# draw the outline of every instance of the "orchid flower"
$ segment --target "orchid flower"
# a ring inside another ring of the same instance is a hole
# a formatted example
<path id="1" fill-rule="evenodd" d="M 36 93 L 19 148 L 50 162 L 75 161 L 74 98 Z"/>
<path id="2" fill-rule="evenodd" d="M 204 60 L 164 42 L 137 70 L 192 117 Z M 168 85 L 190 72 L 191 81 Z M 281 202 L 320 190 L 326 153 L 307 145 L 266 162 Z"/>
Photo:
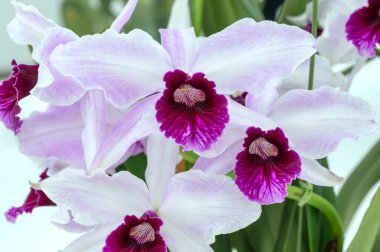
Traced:
<path id="1" fill-rule="evenodd" d="M 297 28 L 265 21 L 257 23 L 251 19 L 241 19 L 224 30 L 207 38 L 196 38 L 193 28 L 181 29 L 160 29 L 162 46 L 145 32 L 137 29 L 127 34 L 119 34 L 118 30 L 110 29 L 101 34 L 86 36 L 57 48 L 50 56 L 50 63 L 64 75 L 75 79 L 86 89 L 99 89 L 105 92 L 107 100 L 118 108 L 123 109 L 148 96 L 155 94 L 158 101 L 152 104 L 152 108 L 156 107 L 156 119 L 165 135 L 173 139 L 185 149 L 206 150 L 219 138 L 230 119 L 227 98 L 222 94 L 231 94 L 236 91 L 251 89 L 257 92 L 265 92 L 268 83 L 274 79 L 288 76 L 296 67 L 315 52 L 314 39 L 311 35 Z"/>
<path id="2" fill-rule="evenodd" d="M 272 99 L 264 117 L 255 111 L 255 104 L 263 101 L 253 99 L 249 94 L 246 98 L 246 105 L 244 114 L 231 113 L 235 116 L 240 118 L 241 126 L 228 128 L 220 140 L 214 145 L 213 149 L 203 154 L 205 157 L 199 159 L 193 169 L 200 169 L 210 173 L 225 174 L 235 167 L 236 183 L 240 190 L 251 199 L 263 204 L 269 204 L 283 201 L 286 194 L 286 185 L 297 177 L 317 185 L 328 186 L 340 184 L 342 179 L 323 167 L 315 160 L 325 157 L 333 151 L 342 140 L 354 138 L 375 130 L 374 112 L 370 105 L 359 98 L 353 97 L 346 93 L 325 86 L 311 91 L 305 90 L 293 90 L 286 93 L 277 99 Z"/>
<path id="3" fill-rule="evenodd" d="M 321 28 L 320 35 L 317 39 L 318 50 L 321 55 L 329 59 L 332 65 L 340 63 L 348 63 L 359 59 L 360 55 L 354 45 L 347 37 L 346 33 L 351 29 L 348 24 L 351 14 L 366 4 L 366 0 L 320 0 L 318 4 L 318 22 Z M 312 3 L 309 3 L 306 8 L 306 12 L 302 15 L 297 17 L 288 17 L 294 22 L 300 25 L 308 26 L 312 19 Z M 347 35 L 352 38 L 354 35 Z"/>
<path id="4" fill-rule="evenodd" d="M 16 16 L 8 25 L 8 33 L 12 40 L 21 45 L 31 45 L 33 48 L 32 58 L 40 65 L 38 76 L 38 81 L 36 85 L 31 91 L 33 95 L 50 104 L 57 105 L 71 105 L 83 97 L 87 90 L 82 88 L 80 84 L 73 78 L 63 75 L 51 65 L 49 60 L 50 54 L 58 47 L 80 38 L 75 33 L 68 29 L 61 27 L 51 20 L 45 17 L 32 5 L 25 5 L 19 2 L 11 1 L 16 10 Z M 122 11 L 122 16 L 117 18 L 111 26 L 116 28 L 120 26 L 120 21 L 124 25 L 129 19 L 138 1 L 139 0 L 130 0 Z"/>
<path id="5" fill-rule="evenodd" d="M 359 9 L 352 13 L 349 19 L 346 24 L 347 39 L 351 41 L 357 48 L 360 54 L 365 55 L 369 57 L 374 57 L 376 54 L 375 49 L 380 43 L 380 0 L 368 0 L 368 6 L 363 7 Z"/>
<path id="6" fill-rule="evenodd" d="M 199 171 L 189 171 L 175 174 L 175 168 L 178 156 L 178 146 L 158 133 L 149 137 L 147 141 L 147 148 L 148 164 L 145 176 L 146 183 L 128 172 L 123 171 L 111 176 L 98 171 L 87 177 L 81 170 L 64 169 L 58 177 L 49 178 L 41 183 L 42 190 L 62 209 L 70 210 L 75 219 L 79 224 L 94 226 L 94 229 L 81 237 L 64 249 L 65 252 L 74 251 L 113 251 L 166 251 L 166 246 L 173 252 L 200 251 L 213 251 L 209 245 L 214 241 L 214 235 L 233 232 L 245 227 L 257 219 L 261 211 L 259 205 L 245 198 L 237 189 L 229 178 L 224 176 L 209 174 Z"/>
<path id="7" fill-rule="evenodd" d="M 30 92 L 36 84 L 37 82 L 38 65 L 31 65 L 17 64 L 14 59 L 11 64 L 13 68 L 11 73 L 8 79 L 1 82 L 0 89 L 0 121 L 2 121 L 7 128 L 11 130 L 16 134 L 21 126 L 22 122 L 18 115 L 22 111 L 18 103 L 22 99 L 29 95 Z"/>

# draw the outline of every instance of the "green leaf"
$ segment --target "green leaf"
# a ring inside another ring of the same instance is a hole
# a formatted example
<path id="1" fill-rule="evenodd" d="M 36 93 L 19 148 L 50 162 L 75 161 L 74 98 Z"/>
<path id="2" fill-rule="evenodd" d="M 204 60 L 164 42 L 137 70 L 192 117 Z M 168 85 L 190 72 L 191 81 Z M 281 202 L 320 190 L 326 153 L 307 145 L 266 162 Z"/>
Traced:
<path id="1" fill-rule="evenodd" d="M 265 19 L 264 14 L 263 16 L 262 8 L 259 0 L 239 0 L 242 7 L 244 7 L 249 16 L 257 21 L 261 21 Z"/>
<path id="2" fill-rule="evenodd" d="M 288 200 L 286 200 L 285 203 L 284 208 L 284 212 L 283 210 L 281 221 L 278 232 L 278 238 L 276 241 L 275 246 L 273 251 L 278 252 L 282 252 L 287 250 L 288 245 L 291 240 L 295 241 L 295 234 L 296 233 L 292 232 L 292 228 L 294 228 L 294 219 L 297 207 L 297 206 L 296 202 Z"/>
<path id="3" fill-rule="evenodd" d="M 355 169 L 346 181 L 338 195 L 337 202 L 337 207 L 342 219 L 344 226 L 347 227 L 349 223 L 361 202 L 370 189 L 379 181 L 380 177 L 380 140 Z"/>
<path id="4" fill-rule="evenodd" d="M 214 251 L 223 252 L 231 252 L 231 245 L 229 235 L 218 235 L 217 237 L 216 235 L 216 240 L 214 244 L 212 244 L 212 247 Z"/>
<path id="5" fill-rule="evenodd" d="M 380 229 L 380 216 L 379 212 L 380 206 L 380 187 L 379 187 L 373 198 L 369 207 L 366 212 L 358 230 L 354 238 L 347 251 L 348 252 L 358 252 L 356 251 L 365 252 L 370 252 L 375 242 L 378 233 Z"/>
<path id="6" fill-rule="evenodd" d="M 306 206 L 306 212 L 307 226 L 308 234 L 309 252 L 314 252 L 318 251 L 319 227 L 318 225 L 319 223 L 319 217 L 320 219 L 319 213 L 316 209 L 309 206 Z"/>
<path id="7" fill-rule="evenodd" d="M 123 164 L 116 168 L 116 172 L 124 171 L 128 171 L 143 180 L 145 180 L 145 172 L 147 165 L 147 159 L 146 154 L 142 153 L 137 155 L 129 158 Z"/>
<path id="8" fill-rule="evenodd" d="M 259 252 L 264 251 L 273 251 L 275 244 L 279 237 L 279 232 L 281 225 L 281 220 L 283 215 L 284 209 L 284 204 L 275 204 L 271 205 L 262 205 L 262 213 L 259 219 L 254 223 L 244 229 L 250 245 L 254 250 Z"/>

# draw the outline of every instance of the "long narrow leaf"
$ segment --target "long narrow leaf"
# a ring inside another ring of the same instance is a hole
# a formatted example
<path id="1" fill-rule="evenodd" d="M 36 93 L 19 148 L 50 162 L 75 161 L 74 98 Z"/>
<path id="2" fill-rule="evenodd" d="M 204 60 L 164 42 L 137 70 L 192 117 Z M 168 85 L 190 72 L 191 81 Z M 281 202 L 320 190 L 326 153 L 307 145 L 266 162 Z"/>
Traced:
<path id="1" fill-rule="evenodd" d="M 369 207 L 367 210 L 361 223 L 359 229 L 354 238 L 347 251 L 348 252 L 356 252 L 358 251 L 363 252 L 369 252 L 371 251 L 376 239 L 376 237 L 380 229 L 380 216 L 379 212 L 380 206 L 380 187 L 379 187 L 373 198 Z"/>

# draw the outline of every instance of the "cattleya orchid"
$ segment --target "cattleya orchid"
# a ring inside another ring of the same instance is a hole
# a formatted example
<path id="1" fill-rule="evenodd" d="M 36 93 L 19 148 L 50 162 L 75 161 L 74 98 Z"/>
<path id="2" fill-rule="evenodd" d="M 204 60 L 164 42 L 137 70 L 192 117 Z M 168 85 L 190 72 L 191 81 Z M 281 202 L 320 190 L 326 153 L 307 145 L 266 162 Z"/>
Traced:
<path id="1" fill-rule="evenodd" d="M 363 7 L 359 9 L 352 13 L 346 25 L 347 39 L 351 41 L 358 49 L 361 54 L 366 56 L 371 57 L 375 56 L 375 49 L 380 43 L 380 0 L 368 0 L 368 6 Z"/>
<path id="2" fill-rule="evenodd" d="M 305 90 L 292 90 L 275 99 L 257 98 L 248 94 L 246 98 L 246 107 L 240 106 L 246 111 L 242 114 L 232 113 L 240 119 L 241 126 L 228 128 L 224 134 L 211 151 L 204 153 L 204 157 L 199 159 L 195 165 L 195 169 L 201 169 L 211 173 L 225 174 L 235 167 L 236 183 L 243 193 L 252 199 L 262 204 L 270 204 L 283 201 L 286 195 L 286 185 L 297 177 L 317 185 L 328 186 L 336 185 L 342 182 L 342 179 L 320 165 L 315 159 L 323 158 L 332 152 L 343 139 L 354 138 L 373 131 L 375 127 L 373 110 L 367 102 L 326 86 L 311 91 Z M 271 104 L 267 107 L 265 116 L 256 113 L 256 103 Z"/>
<path id="3" fill-rule="evenodd" d="M 186 150 L 204 151 L 210 148 L 222 134 L 228 122 L 233 123 L 226 98 L 223 94 L 229 94 L 243 90 L 259 90 L 264 93 L 269 82 L 274 79 L 288 76 L 296 67 L 315 52 L 314 39 L 310 34 L 297 28 L 265 21 L 257 23 L 251 19 L 241 19 L 224 30 L 207 38 L 196 38 L 193 28 L 179 29 L 160 29 L 162 46 L 145 32 L 137 29 L 125 34 L 120 34 L 111 28 L 102 34 L 87 36 L 57 48 L 50 56 L 50 63 L 64 75 L 74 78 L 85 88 L 95 88 L 103 90 L 108 100 L 117 108 L 124 109 L 141 99 L 152 95 L 157 97 L 158 101 L 152 104 L 152 109 L 156 108 L 155 114 L 161 130 L 168 137 L 172 138 Z"/>
<path id="4" fill-rule="evenodd" d="M 94 226 L 93 230 L 82 236 L 67 247 L 63 251 L 135 251 L 166 251 L 166 245 L 172 252 L 201 251 L 213 251 L 209 245 L 213 242 L 215 235 L 233 232 L 247 226 L 259 217 L 261 210 L 259 205 L 245 198 L 234 185 L 230 178 L 220 175 L 207 174 L 201 171 L 188 171 L 175 174 L 175 169 L 178 158 L 178 145 L 159 134 L 149 136 L 147 143 L 148 166 L 145 175 L 146 183 L 128 172 L 123 171 L 111 176 L 99 171 L 87 177 L 81 170 L 65 169 L 57 176 L 45 180 L 40 184 L 43 190 L 59 207 L 70 211 L 77 222 L 83 225 Z"/>
<path id="5" fill-rule="evenodd" d="M 320 0 L 318 3 L 319 7 L 318 22 L 320 26 L 319 35 L 317 39 L 318 51 L 321 55 L 329 59 L 333 65 L 340 63 L 348 63 L 357 60 L 362 67 L 363 63 L 361 57 L 371 57 L 375 56 L 376 43 L 379 44 L 379 0 L 372 1 L 362 0 Z M 306 12 L 302 15 L 297 17 L 289 17 L 289 19 L 300 25 L 304 25 L 307 30 L 310 30 L 310 25 L 312 18 L 312 3 L 309 3 L 306 8 Z"/>

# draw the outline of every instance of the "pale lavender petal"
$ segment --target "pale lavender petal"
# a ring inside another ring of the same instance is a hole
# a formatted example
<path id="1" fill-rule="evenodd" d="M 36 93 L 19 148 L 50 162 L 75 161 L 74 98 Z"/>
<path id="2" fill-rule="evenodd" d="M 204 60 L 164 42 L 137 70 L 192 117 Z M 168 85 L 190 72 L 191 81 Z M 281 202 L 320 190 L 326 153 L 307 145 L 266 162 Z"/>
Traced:
<path id="1" fill-rule="evenodd" d="M 49 107 L 47 111 L 43 112 L 37 112 L 33 114 L 29 118 L 25 119 L 18 135 L 17 136 L 20 143 L 20 151 L 24 154 L 35 157 L 57 159 L 64 162 L 71 163 L 80 163 L 83 159 L 83 149 L 81 141 L 81 132 L 84 126 L 82 120 L 80 112 L 80 107 L 79 102 L 71 106 L 59 107 L 53 106 Z"/>
<path id="2" fill-rule="evenodd" d="M 205 73 L 208 78 L 216 82 L 217 88 L 223 92 L 244 91 L 248 91 L 248 88 L 257 92 L 265 92 L 267 84 L 273 79 L 286 77 L 292 73 L 296 67 L 308 58 L 315 53 L 315 41 L 311 34 L 296 27 L 292 26 L 278 24 L 270 21 L 264 21 L 256 23 L 253 19 L 243 19 L 236 22 L 224 30 L 205 39 L 199 44 L 199 48 L 191 73 L 200 71 Z"/>
<path id="3" fill-rule="evenodd" d="M 272 129 L 277 127 L 276 123 L 270 119 L 236 102 L 231 99 L 228 99 L 228 109 L 230 117 L 230 120 L 221 137 L 213 144 L 211 149 L 203 152 L 197 152 L 200 156 L 210 158 L 215 157 L 219 155 L 229 148 L 233 144 L 237 141 L 244 139 L 246 129 L 252 126 L 259 127 L 265 130 Z"/>
<path id="4" fill-rule="evenodd" d="M 163 237 L 168 248 L 173 252 L 195 252 L 193 251 L 202 252 L 214 252 L 210 245 L 208 245 L 212 242 L 207 241 L 207 237 L 203 237 L 210 233 L 206 230 L 202 230 L 200 233 L 199 230 L 194 230 L 185 228 L 182 226 L 178 226 L 177 223 L 173 223 L 168 220 L 165 220 L 160 232 Z"/>
<path id="5" fill-rule="evenodd" d="M 343 139 L 347 139 L 356 138 L 362 135 L 367 134 L 374 130 L 376 126 L 374 119 L 374 110 L 366 101 L 326 86 L 312 91 L 302 90 L 294 90 L 287 93 L 278 99 L 268 116 L 278 123 L 279 127 L 283 129 L 286 135 L 294 146 L 293 148 L 301 155 L 312 159 L 316 159 L 324 157 L 331 153 Z"/>
<path id="6" fill-rule="evenodd" d="M 196 37 L 193 27 L 185 29 L 160 29 L 161 38 L 161 42 L 163 46 L 169 54 L 172 60 L 173 67 L 181 70 L 187 72 L 189 71 L 193 63 L 196 49 Z"/>
<path id="7" fill-rule="evenodd" d="M 84 123 L 84 127 L 81 136 L 84 153 L 85 162 L 87 167 L 91 167 L 93 161 L 100 148 L 101 148 L 105 139 L 106 127 L 106 103 L 103 91 L 97 90 L 92 90 L 87 92 L 86 96 L 81 100 L 81 108 L 82 116 Z"/>
<path id="8" fill-rule="evenodd" d="M 334 65 L 338 63 L 345 63 L 350 62 L 356 59 L 359 55 L 356 49 L 353 44 L 346 39 L 345 25 L 348 19 L 348 14 L 337 13 L 333 15 L 328 15 L 326 18 L 326 25 L 323 32 L 321 36 L 317 39 L 318 51 L 321 55 L 329 59 L 330 63 Z"/>
<path id="9" fill-rule="evenodd" d="M 103 225 L 97 226 L 94 230 L 83 235 L 75 240 L 62 250 L 62 252 L 76 252 L 80 251 L 93 252 L 100 252 L 105 244 L 106 239 L 107 237 L 121 222 L 119 223 L 115 223 L 107 225 Z"/>
<path id="10" fill-rule="evenodd" d="M 83 225 L 79 224 L 74 221 L 72 216 L 69 211 L 58 208 L 57 212 L 50 218 L 50 221 L 59 228 L 64 230 L 68 232 L 76 233 L 80 233 L 85 232 L 92 230 L 95 226 L 91 226 Z"/>
<path id="11" fill-rule="evenodd" d="M 223 153 L 218 156 L 214 158 L 210 158 L 200 157 L 196 162 L 192 168 L 192 170 L 201 170 L 207 173 L 214 174 L 223 175 L 229 172 L 234 169 L 236 161 L 236 155 L 244 148 L 242 138 L 230 146 Z"/>
<path id="12" fill-rule="evenodd" d="M 343 178 L 336 175 L 332 172 L 321 165 L 315 160 L 302 157 L 301 158 L 301 173 L 299 177 L 300 178 L 309 182 L 316 185 L 323 186 L 333 186 L 340 185 L 344 182 Z"/>
<path id="13" fill-rule="evenodd" d="M 139 216 L 151 209 L 149 197 L 149 192 L 144 182 L 135 176 L 128 172 L 120 172 L 112 176 L 110 176 L 102 171 L 97 171 L 87 177 L 82 170 L 66 169 L 57 176 L 44 180 L 41 184 L 42 189 L 58 206 L 66 210 L 70 210 L 76 222 L 85 225 L 92 225 L 105 224 L 115 222 L 121 223 L 126 213 Z"/>
<path id="14" fill-rule="evenodd" d="M 138 0 L 128 0 L 127 4 L 126 5 L 123 9 L 122 11 L 113 22 L 111 25 L 110 29 L 112 29 L 116 31 L 116 32 L 120 32 L 122 28 L 129 20 L 133 13 L 136 6 L 138 2 Z"/>
<path id="15" fill-rule="evenodd" d="M 215 235 L 234 232 L 247 226 L 258 219 L 261 213 L 261 209 L 259 205 L 249 200 L 240 192 L 231 179 L 225 176 L 208 174 L 198 170 L 180 173 L 173 177 L 167 188 L 166 194 L 160 209 L 160 216 L 164 223 L 170 223 L 184 231 L 188 230 L 193 234 L 197 233 L 208 241 L 213 241 Z"/>
<path id="16" fill-rule="evenodd" d="M 160 94 L 148 97 L 134 105 L 123 115 L 122 119 L 117 122 L 113 128 L 109 129 L 109 133 L 107 135 L 103 145 L 92 164 L 91 170 L 98 169 L 106 169 L 112 166 L 120 160 L 134 143 L 144 138 L 150 134 L 157 132 L 159 132 L 158 124 L 155 118 L 155 113 L 154 106 Z"/>
<path id="17" fill-rule="evenodd" d="M 316 73 L 314 77 L 313 85 L 314 89 L 325 85 L 335 87 L 339 87 L 343 85 L 345 81 L 343 74 L 333 72 L 332 67 L 329 62 L 325 57 L 316 54 L 315 60 L 315 64 L 314 68 Z M 287 78 L 283 80 L 278 90 L 281 95 L 293 89 L 308 89 L 308 83 L 310 62 L 311 61 L 307 60 L 298 67 L 292 75 Z"/>
<path id="18" fill-rule="evenodd" d="M 42 100 L 50 104 L 57 105 L 70 105 L 77 101 L 85 94 L 86 90 L 81 87 L 80 84 L 71 77 L 64 76 L 50 64 L 50 56 L 51 54 L 57 46 L 66 44 L 79 38 L 76 34 L 69 30 L 61 27 L 56 27 L 49 30 L 42 41 L 41 44 L 36 52 L 39 58 L 39 64 L 40 62 L 38 81 L 37 86 L 32 90 L 32 94 Z"/>
<path id="19" fill-rule="evenodd" d="M 175 0 L 172 6 L 167 28 L 172 29 L 176 29 L 187 28 L 192 26 L 191 19 L 191 17 L 189 5 L 189 1 L 187 0 Z"/>
<path id="20" fill-rule="evenodd" d="M 52 20 L 48 19 L 41 14 L 34 6 L 30 5 L 26 5 L 18 2 L 12 1 L 12 3 L 16 10 L 16 15 L 14 19 L 9 23 L 7 27 L 8 33 L 12 40 L 19 44 L 24 45 L 32 45 L 36 49 L 35 47 L 39 46 L 42 40 L 49 28 L 58 27 Z"/>
<path id="21" fill-rule="evenodd" d="M 268 114 L 274 102 L 278 99 L 279 95 L 277 88 L 278 85 L 276 85 L 271 88 L 268 88 L 266 93 L 260 93 L 252 92 L 247 94 L 246 99 L 246 107 L 251 109 L 259 113 L 259 114 L 266 115 Z M 280 80 L 276 80 L 274 81 L 280 83 Z"/>
<path id="22" fill-rule="evenodd" d="M 179 154 L 179 146 L 171 139 L 166 138 L 162 133 L 157 133 L 149 136 L 147 142 L 147 166 L 145 174 L 146 181 L 150 192 L 153 209 L 158 209 L 160 205 L 163 195 L 167 185 L 170 181 L 175 173 L 177 161 Z"/>
<path id="23" fill-rule="evenodd" d="M 159 44 L 148 34 L 140 30 L 135 30 L 127 34 L 119 34 L 112 30 L 108 30 L 104 33 L 90 36 L 85 36 L 78 40 L 63 46 L 59 46 L 53 53 L 50 58 L 52 65 L 61 71 L 64 75 L 71 76 L 82 84 L 83 88 L 90 89 L 96 88 L 104 91 L 107 99 L 114 105 L 119 108 L 126 108 L 135 102 L 164 88 L 163 75 L 172 68 L 170 58 L 164 48 Z"/>

